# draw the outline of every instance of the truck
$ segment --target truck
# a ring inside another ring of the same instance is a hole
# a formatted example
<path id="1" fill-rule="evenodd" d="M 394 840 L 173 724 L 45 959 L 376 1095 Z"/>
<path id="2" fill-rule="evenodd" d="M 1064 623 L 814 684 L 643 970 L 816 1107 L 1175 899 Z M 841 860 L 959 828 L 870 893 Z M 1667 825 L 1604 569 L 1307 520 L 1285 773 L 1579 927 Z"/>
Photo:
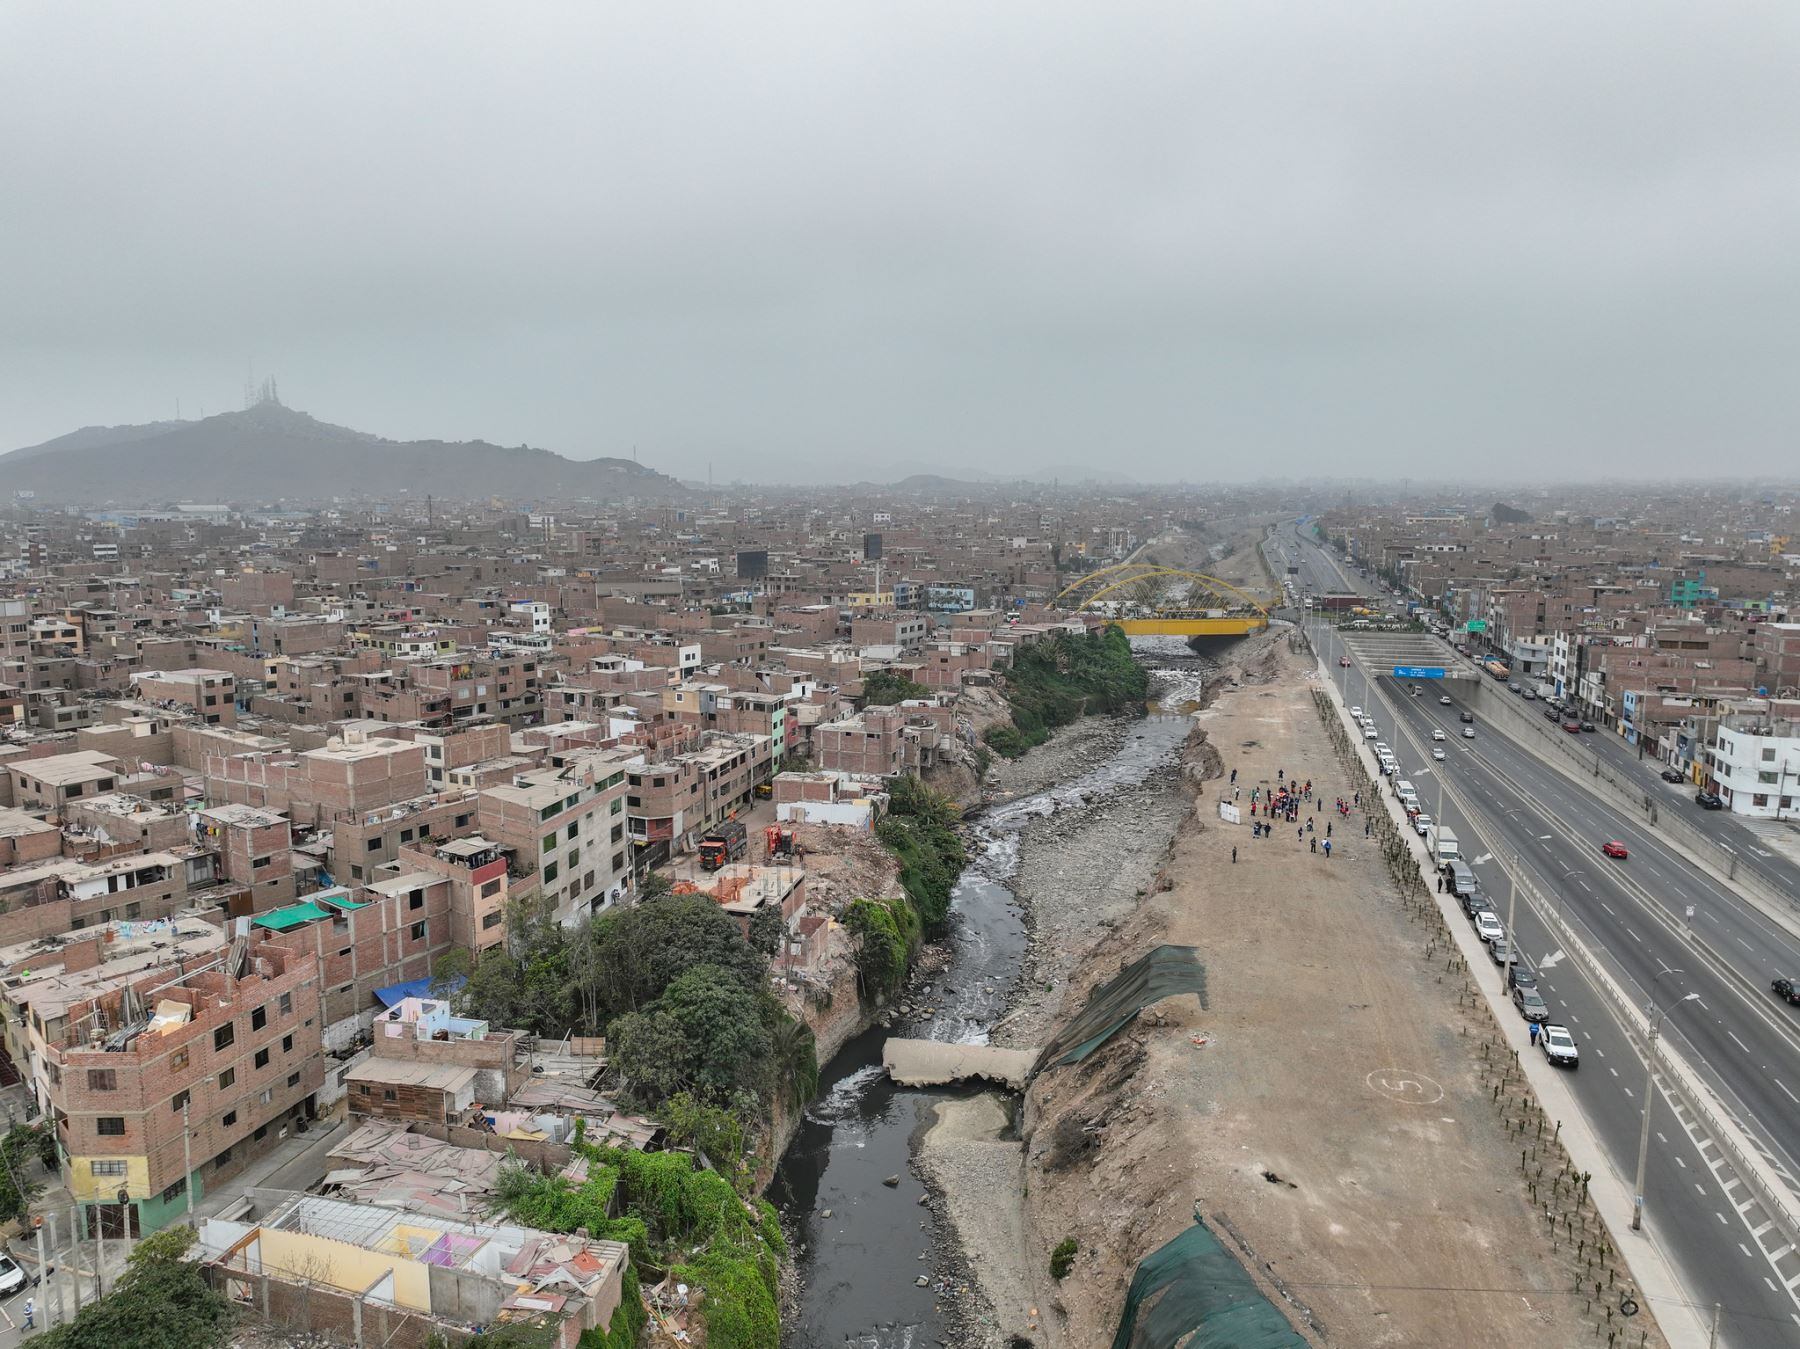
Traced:
<path id="1" fill-rule="evenodd" d="M 747 854 L 747 834 L 742 821 L 732 820 L 721 824 L 703 837 L 698 846 L 699 859 L 702 869 L 715 872 L 731 861 L 743 859 Z"/>
<path id="2" fill-rule="evenodd" d="M 1434 825 L 1427 835 L 1427 845 L 1435 866 L 1441 868 L 1447 863 L 1461 856 L 1457 837 L 1453 831 L 1441 825 Z"/>
<path id="3" fill-rule="evenodd" d="M 1489 658 L 1481 662 L 1481 668 L 1492 677 L 1499 680 L 1506 680 L 1510 674 L 1510 667 L 1504 662 L 1497 659 Z"/>

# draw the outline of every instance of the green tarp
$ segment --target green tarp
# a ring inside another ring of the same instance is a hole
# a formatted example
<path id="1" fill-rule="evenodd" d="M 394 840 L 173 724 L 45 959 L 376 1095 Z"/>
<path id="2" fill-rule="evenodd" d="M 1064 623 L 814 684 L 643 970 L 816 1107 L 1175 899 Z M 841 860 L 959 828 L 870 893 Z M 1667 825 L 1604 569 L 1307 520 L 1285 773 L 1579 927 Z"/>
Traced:
<path id="1" fill-rule="evenodd" d="M 1206 976 L 1195 947 L 1162 944 L 1121 969 L 1115 978 L 1093 992 L 1079 1014 L 1057 1032 L 1031 1069 L 1034 1074 L 1046 1067 L 1074 1063 L 1088 1056 L 1137 1016 L 1142 1009 L 1172 995 L 1195 993 L 1203 1009 L 1207 1006 Z"/>
<path id="2" fill-rule="evenodd" d="M 331 916 L 328 911 L 309 901 L 292 905 L 257 916 L 252 920 L 253 925 L 276 931 L 282 931 L 306 922 Z"/>
<path id="3" fill-rule="evenodd" d="M 1294 1330 L 1280 1310 L 1263 1294 L 1239 1261 L 1198 1221 L 1138 1264 L 1111 1349 L 1257 1349 L 1307 1349 L 1307 1341 Z"/>

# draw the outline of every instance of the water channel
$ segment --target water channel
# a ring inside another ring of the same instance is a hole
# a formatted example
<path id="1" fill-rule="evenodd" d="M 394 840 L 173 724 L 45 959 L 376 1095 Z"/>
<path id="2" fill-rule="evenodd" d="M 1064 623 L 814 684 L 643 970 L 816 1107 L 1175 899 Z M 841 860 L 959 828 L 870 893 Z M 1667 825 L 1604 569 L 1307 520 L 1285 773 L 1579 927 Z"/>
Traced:
<path id="1" fill-rule="evenodd" d="M 881 1069 L 881 1045 L 890 1034 L 980 1044 L 1004 1012 L 1026 950 L 1026 931 L 1009 882 L 1017 867 L 1021 831 L 1032 819 L 1071 809 L 1143 780 L 1173 757 L 1192 724 L 1183 707 L 1198 696 L 1198 670 L 1154 667 L 1151 715 L 1133 726 L 1116 752 L 1103 764 L 1053 788 L 988 808 L 974 819 L 971 859 L 953 892 L 947 968 L 912 999 L 933 1011 L 866 1032 L 848 1043 L 823 1069 L 820 1097 L 807 1112 L 768 1192 L 794 1235 L 802 1293 L 783 1330 L 788 1349 L 930 1349 L 953 1338 L 936 1284 L 918 1287 L 917 1277 L 933 1268 L 934 1218 L 919 1202 L 923 1187 L 911 1165 L 917 1136 L 932 1123 L 934 1105 L 960 1090 L 896 1088 Z M 902 1178 L 896 1189 L 882 1183 L 895 1174 Z"/>

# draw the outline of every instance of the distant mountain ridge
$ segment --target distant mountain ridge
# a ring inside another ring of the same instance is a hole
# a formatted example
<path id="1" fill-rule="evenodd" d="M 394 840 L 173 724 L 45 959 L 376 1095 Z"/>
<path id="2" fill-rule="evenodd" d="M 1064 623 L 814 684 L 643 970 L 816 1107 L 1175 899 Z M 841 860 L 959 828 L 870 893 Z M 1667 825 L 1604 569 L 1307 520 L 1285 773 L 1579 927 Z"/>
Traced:
<path id="1" fill-rule="evenodd" d="M 137 426 L 89 427 L 0 456 L 0 493 L 30 490 L 41 500 L 73 503 L 203 501 L 323 500 L 433 494 L 446 499 L 490 497 L 667 498 L 685 491 L 675 479 L 627 459 L 572 460 L 544 449 L 500 446 L 483 441 L 395 441 L 322 421 L 284 405 L 270 393 L 247 408 L 192 421 L 164 421 Z"/>

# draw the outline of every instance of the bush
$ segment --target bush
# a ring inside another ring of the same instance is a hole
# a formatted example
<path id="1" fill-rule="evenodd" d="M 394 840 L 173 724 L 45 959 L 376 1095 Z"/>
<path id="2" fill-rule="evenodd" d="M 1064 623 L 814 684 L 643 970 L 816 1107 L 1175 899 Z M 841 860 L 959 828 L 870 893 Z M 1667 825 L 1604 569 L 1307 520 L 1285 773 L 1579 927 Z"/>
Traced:
<path id="1" fill-rule="evenodd" d="M 951 892 L 967 860 L 965 847 L 956 829 L 958 819 L 947 800 L 910 775 L 895 780 L 890 789 L 889 813 L 877 827 L 877 837 L 900 860 L 900 883 L 927 930 L 939 929 L 947 917 Z"/>
<path id="2" fill-rule="evenodd" d="M 1049 1268 L 1052 1279 L 1059 1281 L 1065 1278 L 1072 1268 L 1078 1249 L 1078 1243 L 1072 1238 L 1065 1238 L 1054 1249 L 1051 1256 Z"/>
<path id="3" fill-rule="evenodd" d="M 1132 658 L 1129 641 L 1121 629 L 1113 625 L 1101 631 L 1078 634 L 1060 632 L 1047 640 L 1019 650 L 1006 677 L 1006 695 L 1012 710 L 1014 736 L 1005 735 L 1003 728 L 991 728 L 985 739 L 996 751 L 1012 758 L 1046 739 L 1050 730 L 1088 713 L 1111 713 L 1142 706 L 1148 691 L 1148 672 Z"/>
<path id="4" fill-rule="evenodd" d="M 864 678 L 864 696 L 867 704 L 873 706 L 898 704 L 903 701 L 929 698 L 933 695 L 930 689 L 890 670 L 877 670 Z"/>
<path id="5" fill-rule="evenodd" d="M 855 962 L 865 995 L 872 998 L 884 997 L 897 990 L 904 978 L 921 935 L 919 918 L 908 902 L 902 900 L 858 900 L 847 908 L 844 918 L 845 927 L 855 942 Z"/>

